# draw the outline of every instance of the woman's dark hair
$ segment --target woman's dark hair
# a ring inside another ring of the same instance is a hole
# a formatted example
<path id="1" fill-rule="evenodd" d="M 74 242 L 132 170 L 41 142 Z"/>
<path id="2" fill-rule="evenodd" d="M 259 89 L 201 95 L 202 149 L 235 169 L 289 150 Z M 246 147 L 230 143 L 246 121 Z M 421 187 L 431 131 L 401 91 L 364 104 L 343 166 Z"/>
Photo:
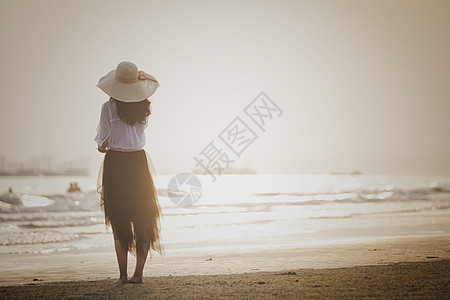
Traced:
<path id="1" fill-rule="evenodd" d="M 147 99 L 137 102 L 124 102 L 111 98 L 116 102 L 117 108 L 117 112 L 120 119 L 125 123 L 130 125 L 141 124 L 146 124 L 146 119 L 151 113 L 150 105 L 150 101 Z"/>

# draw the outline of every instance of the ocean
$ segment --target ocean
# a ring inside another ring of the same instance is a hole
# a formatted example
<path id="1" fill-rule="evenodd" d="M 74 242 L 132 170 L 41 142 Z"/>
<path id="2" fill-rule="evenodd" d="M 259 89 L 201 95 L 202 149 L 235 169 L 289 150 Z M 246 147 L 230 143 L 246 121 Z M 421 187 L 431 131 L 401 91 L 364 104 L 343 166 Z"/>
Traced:
<path id="1" fill-rule="evenodd" d="M 223 175 L 213 182 L 206 176 L 197 176 L 201 183 L 201 197 L 194 205 L 185 207 L 175 205 L 167 195 L 167 187 L 173 176 L 165 175 L 155 178 L 163 213 L 162 226 L 162 242 L 166 253 L 206 250 L 223 251 L 251 251 L 255 249 L 290 249 L 307 245 L 329 245 L 389 238 L 435 236 L 445 236 L 450 234 L 450 177 L 431 176 L 316 175 Z M 0 182 L 0 217 L 0 254 L 47 254 L 63 252 L 72 253 L 103 251 L 114 251 L 111 229 L 106 228 L 94 177 L 1 177 Z M 22 204 L 7 203 L 5 197 L 9 187 L 22 198 Z M 68 193 L 67 189 L 71 182 L 77 182 L 81 192 Z"/>

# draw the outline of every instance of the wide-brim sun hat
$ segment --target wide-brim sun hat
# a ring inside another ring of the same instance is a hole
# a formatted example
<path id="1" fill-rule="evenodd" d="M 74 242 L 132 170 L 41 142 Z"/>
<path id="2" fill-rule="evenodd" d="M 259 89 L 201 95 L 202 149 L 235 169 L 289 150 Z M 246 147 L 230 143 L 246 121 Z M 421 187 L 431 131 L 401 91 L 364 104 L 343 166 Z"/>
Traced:
<path id="1" fill-rule="evenodd" d="M 99 79 L 97 86 L 109 96 L 117 100 L 124 102 L 138 102 L 147 99 L 155 93 L 160 84 L 155 77 L 142 71 L 139 71 L 137 67 L 133 62 L 123 61 L 118 64 L 115 70 L 111 71 Z"/>

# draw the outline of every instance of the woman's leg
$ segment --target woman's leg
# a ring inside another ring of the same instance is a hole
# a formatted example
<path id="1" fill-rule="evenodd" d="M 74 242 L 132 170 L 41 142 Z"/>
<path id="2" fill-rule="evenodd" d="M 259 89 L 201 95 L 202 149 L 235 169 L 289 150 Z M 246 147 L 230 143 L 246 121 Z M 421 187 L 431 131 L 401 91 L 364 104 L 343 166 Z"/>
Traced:
<path id="1" fill-rule="evenodd" d="M 115 239 L 115 247 L 118 264 L 119 265 L 120 277 L 118 282 L 123 283 L 127 283 L 127 259 L 128 249 L 123 247 L 122 244 L 119 239 Z"/>
<path id="2" fill-rule="evenodd" d="M 131 283 L 142 283 L 143 277 L 143 271 L 146 261 L 148 254 L 150 243 L 148 239 L 146 238 L 138 238 L 136 242 L 137 253 L 136 258 L 136 265 L 134 273 L 132 277 L 128 282 Z"/>

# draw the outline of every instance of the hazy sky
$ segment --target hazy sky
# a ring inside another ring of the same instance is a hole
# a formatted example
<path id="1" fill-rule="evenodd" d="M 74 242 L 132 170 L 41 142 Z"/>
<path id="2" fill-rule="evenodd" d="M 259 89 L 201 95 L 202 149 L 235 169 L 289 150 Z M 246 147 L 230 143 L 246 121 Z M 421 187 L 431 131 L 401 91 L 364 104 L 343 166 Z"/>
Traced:
<path id="1" fill-rule="evenodd" d="M 98 79 L 124 60 L 130 60 L 159 80 L 162 87 L 151 97 L 153 113 L 147 133 L 147 149 L 159 173 L 175 173 L 190 170 L 195 163 L 193 158 L 212 141 L 219 141 L 218 134 L 263 90 L 284 112 L 281 117 L 275 118 L 234 164 L 238 167 L 250 167 L 259 172 L 292 173 L 311 173 L 359 169 L 367 173 L 450 174 L 450 1 L 78 1 L 1 1 L 0 16 L 1 51 L 0 62 L 0 126 L 1 153 L 10 161 L 48 153 L 60 159 L 89 155 L 95 167 L 102 160 L 94 142 L 101 104 L 109 98 L 96 87 Z"/>

